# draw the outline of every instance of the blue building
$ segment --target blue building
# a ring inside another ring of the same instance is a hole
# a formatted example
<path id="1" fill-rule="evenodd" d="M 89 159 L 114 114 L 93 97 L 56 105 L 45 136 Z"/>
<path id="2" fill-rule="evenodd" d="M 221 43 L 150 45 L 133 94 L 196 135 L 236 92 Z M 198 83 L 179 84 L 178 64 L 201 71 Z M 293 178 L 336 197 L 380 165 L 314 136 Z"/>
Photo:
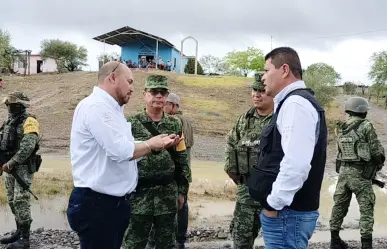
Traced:
<path id="1" fill-rule="evenodd" d="M 111 45 L 116 45 L 121 47 L 121 59 L 125 62 L 129 60 L 138 64 L 139 64 L 140 60 L 145 58 L 147 62 L 148 62 L 154 59 L 158 64 L 160 57 L 164 63 L 171 62 L 173 71 L 180 73 L 180 51 L 171 43 L 165 39 L 148 33 L 125 26 L 126 27 L 121 28 L 99 36 L 92 38 L 95 40 Z M 183 53 L 183 71 L 188 60 Z"/>

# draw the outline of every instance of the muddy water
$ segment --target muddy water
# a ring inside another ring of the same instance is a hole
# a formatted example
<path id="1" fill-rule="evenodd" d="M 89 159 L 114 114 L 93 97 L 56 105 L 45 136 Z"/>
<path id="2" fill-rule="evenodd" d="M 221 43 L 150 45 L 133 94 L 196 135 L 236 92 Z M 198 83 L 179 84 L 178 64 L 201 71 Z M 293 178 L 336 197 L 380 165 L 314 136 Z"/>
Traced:
<path id="1" fill-rule="evenodd" d="M 68 225 L 65 213 L 68 197 L 66 196 L 61 196 L 49 199 L 45 199 L 41 198 L 38 202 L 34 200 L 31 207 L 34 220 L 32 227 L 34 229 L 41 227 L 57 229 L 67 229 Z M 224 219 L 224 217 L 233 215 L 234 203 L 231 201 L 210 201 L 212 200 L 201 201 L 195 200 L 190 203 L 190 207 L 199 216 L 191 225 L 198 225 L 202 219 L 212 221 L 217 220 L 219 221 Z M 321 224 L 321 230 L 329 230 L 329 220 L 333 203 L 332 197 L 336 186 L 336 179 L 325 180 L 323 184 L 323 190 L 321 194 L 320 216 L 319 220 Z M 375 213 L 375 231 L 387 234 L 387 205 L 387 197 L 385 189 L 374 187 L 375 193 L 377 197 Z M 358 205 L 355 196 L 353 196 L 349 210 L 343 224 L 345 228 L 358 229 L 358 220 L 360 216 Z M 0 207 L 0 234 L 15 227 L 12 214 L 7 206 L 5 205 Z"/>
<path id="2" fill-rule="evenodd" d="M 36 229 L 42 227 L 56 229 L 69 229 L 65 213 L 68 197 L 66 196 L 61 196 L 45 200 L 42 198 L 38 201 L 32 201 L 32 213 L 34 220 L 32 225 L 32 229 Z M 191 222 L 189 226 L 213 226 L 217 224 L 225 223 L 229 222 L 233 212 L 234 206 L 234 202 L 230 201 L 194 200 L 190 202 L 190 208 L 196 214 L 197 219 Z M 321 195 L 320 216 L 319 220 L 320 226 L 311 240 L 317 242 L 321 242 L 329 240 L 330 236 L 329 231 L 329 220 L 333 203 L 332 199 L 336 184 L 336 179 L 326 179 L 323 184 Z M 374 237 L 386 236 L 387 232 L 387 200 L 386 189 L 382 189 L 374 187 L 376 198 L 375 222 L 374 229 Z M 355 196 L 353 196 L 349 210 L 343 225 L 345 230 L 341 233 L 345 239 L 359 239 L 360 236 L 358 226 L 358 222 L 360 215 L 357 202 Z M 0 206 L 0 234 L 15 228 L 15 226 L 12 214 L 7 206 Z M 262 237 L 256 240 L 257 246 L 262 244 Z"/>
<path id="3" fill-rule="evenodd" d="M 35 230 L 35 229 L 43 227 L 47 229 L 51 228 L 54 229 L 69 229 L 68 225 L 65 211 L 68 200 L 68 196 L 56 196 L 58 197 L 47 199 L 49 198 L 41 198 L 37 201 L 33 200 L 31 204 L 31 209 L 33 220 L 31 229 Z M 13 215 L 7 204 L 0 206 L 0 234 L 10 230 L 15 229 L 15 223 Z"/>

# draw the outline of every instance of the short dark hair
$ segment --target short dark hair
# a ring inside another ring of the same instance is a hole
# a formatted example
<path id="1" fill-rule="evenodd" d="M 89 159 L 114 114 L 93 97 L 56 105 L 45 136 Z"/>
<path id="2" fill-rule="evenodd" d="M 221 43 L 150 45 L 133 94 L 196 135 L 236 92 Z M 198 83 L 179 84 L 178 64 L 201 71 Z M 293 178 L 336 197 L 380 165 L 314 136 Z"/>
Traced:
<path id="1" fill-rule="evenodd" d="M 279 47 L 274 49 L 265 56 L 265 61 L 271 58 L 271 62 L 275 67 L 277 69 L 284 64 L 290 65 L 289 66 L 290 70 L 294 76 L 298 79 L 302 79 L 302 69 L 300 60 L 297 52 L 293 49 L 289 47 Z"/>

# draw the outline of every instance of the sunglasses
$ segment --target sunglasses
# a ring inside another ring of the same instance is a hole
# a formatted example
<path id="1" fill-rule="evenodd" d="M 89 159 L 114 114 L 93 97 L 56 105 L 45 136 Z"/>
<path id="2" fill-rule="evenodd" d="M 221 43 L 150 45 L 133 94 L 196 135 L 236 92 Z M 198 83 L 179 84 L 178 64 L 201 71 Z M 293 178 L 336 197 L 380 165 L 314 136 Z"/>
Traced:
<path id="1" fill-rule="evenodd" d="M 164 89 L 149 89 L 148 92 L 149 92 L 154 96 L 159 95 L 157 94 L 161 94 L 163 97 L 169 94 L 168 90 Z"/>

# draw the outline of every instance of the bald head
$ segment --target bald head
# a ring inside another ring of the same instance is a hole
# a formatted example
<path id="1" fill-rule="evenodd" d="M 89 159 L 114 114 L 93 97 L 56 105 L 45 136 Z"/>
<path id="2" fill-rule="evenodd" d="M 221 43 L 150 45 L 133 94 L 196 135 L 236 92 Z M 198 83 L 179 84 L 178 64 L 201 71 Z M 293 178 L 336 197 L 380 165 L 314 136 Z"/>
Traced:
<path id="1" fill-rule="evenodd" d="M 126 65 L 118 61 L 111 61 L 106 63 L 100 68 L 100 69 L 98 73 L 98 82 L 99 84 L 103 83 L 104 79 L 105 79 L 113 72 L 114 72 L 116 76 L 120 75 L 124 69 L 125 68 L 126 68 L 130 70 Z"/>
<path id="2" fill-rule="evenodd" d="M 101 68 L 98 73 L 98 83 L 99 87 L 103 89 L 108 93 L 114 98 L 115 98 L 120 105 L 124 105 L 128 102 L 132 92 L 133 92 L 133 76 L 131 70 L 124 64 L 120 62 L 116 61 L 111 61 L 104 64 Z"/>

